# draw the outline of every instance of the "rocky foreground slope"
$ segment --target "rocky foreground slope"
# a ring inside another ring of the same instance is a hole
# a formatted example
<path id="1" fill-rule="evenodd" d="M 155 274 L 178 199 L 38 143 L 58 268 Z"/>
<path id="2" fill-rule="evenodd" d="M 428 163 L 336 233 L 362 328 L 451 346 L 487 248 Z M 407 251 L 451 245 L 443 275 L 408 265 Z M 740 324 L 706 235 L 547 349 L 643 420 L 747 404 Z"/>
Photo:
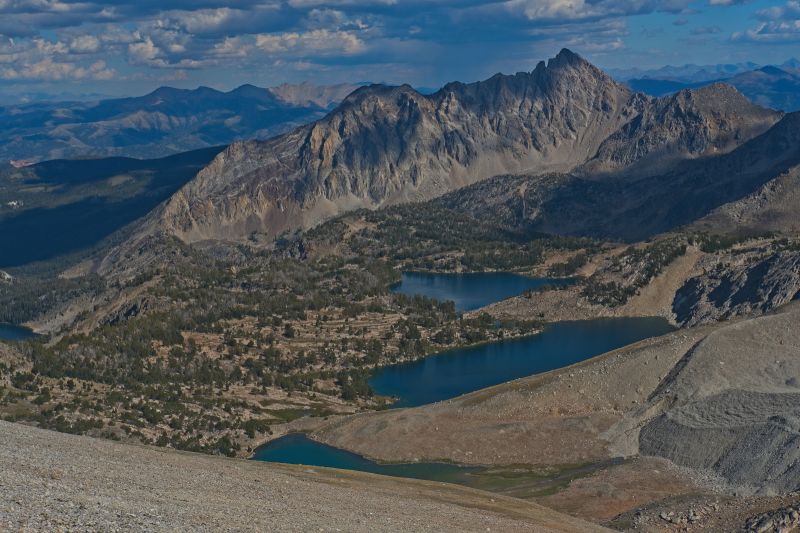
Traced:
<path id="1" fill-rule="evenodd" d="M 172 198 L 149 222 L 187 242 L 215 239 L 243 240 L 258 232 L 272 238 L 285 230 L 311 226 L 342 212 L 364 207 L 374 208 L 393 203 L 429 199 L 497 174 L 567 172 L 583 165 L 591 175 L 623 171 L 650 172 L 669 169 L 677 161 L 724 153 L 765 131 L 781 117 L 779 113 L 753 105 L 733 89 L 719 86 L 656 100 L 630 90 L 572 52 L 565 50 L 531 72 L 497 76 L 474 84 L 450 83 L 431 96 L 422 95 L 408 87 L 367 86 L 356 91 L 324 119 L 266 142 L 235 143 Z"/>
<path id="2" fill-rule="evenodd" d="M 0 421 L 0 530 L 7 531 L 470 531 L 600 532 L 605 529 L 527 502 L 440 483 L 422 482 L 327 469 L 285 466 L 177 452 L 56 433 Z"/>

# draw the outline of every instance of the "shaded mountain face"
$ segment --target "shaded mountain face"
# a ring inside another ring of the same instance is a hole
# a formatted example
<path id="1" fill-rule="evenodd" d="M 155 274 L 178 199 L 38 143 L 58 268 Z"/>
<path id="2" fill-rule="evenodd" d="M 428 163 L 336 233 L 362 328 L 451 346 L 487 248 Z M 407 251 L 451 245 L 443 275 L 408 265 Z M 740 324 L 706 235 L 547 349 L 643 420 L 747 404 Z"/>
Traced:
<path id="1" fill-rule="evenodd" d="M 621 173 L 597 179 L 581 169 L 575 173 L 538 176 L 500 176 L 452 193 L 436 201 L 445 207 L 467 213 L 476 218 L 490 218 L 518 231 L 551 233 L 637 241 L 699 220 L 697 228 L 718 231 L 780 231 L 799 227 L 794 200 L 798 198 L 800 169 L 800 113 L 792 113 L 784 117 L 771 128 L 728 153 L 680 161 L 667 171 L 653 175 L 645 171 Z"/>
<path id="2" fill-rule="evenodd" d="M 191 179 L 221 151 L 222 147 L 192 151 L 161 159 L 143 160 L 119 157 L 89 160 L 53 160 L 18 169 L 8 166 L 0 170 L 0 268 L 16 266 L 90 248 L 119 229 L 144 216 Z"/>
<path id="3" fill-rule="evenodd" d="M 193 90 L 186 90 L 163 87 L 143 97 L 115 99 L 96 102 L 59 102 L 0 107 L 0 159 L 37 161 L 60 158 L 122 156 L 152 158 L 200 148 L 229 144 L 240 139 L 268 138 L 319 118 L 357 87 L 353 85 L 321 87 L 306 84 L 295 86 L 285 85 L 272 90 L 245 85 L 227 93 L 204 87 Z"/>
<path id="4" fill-rule="evenodd" d="M 722 81 L 734 87 L 751 100 L 759 105 L 770 108 L 790 112 L 800 110 L 800 71 L 789 68 L 780 68 L 772 66 L 768 66 L 740 73 L 730 77 L 721 77 L 715 81 Z M 662 96 L 674 93 L 684 89 L 699 88 L 711 83 L 707 81 L 695 82 L 669 79 L 647 78 L 637 78 L 627 81 L 628 85 L 634 90 L 655 96 Z"/>
<path id="5" fill-rule="evenodd" d="M 639 176 L 659 174 L 682 160 L 727 153 L 745 141 L 766 131 L 774 124 L 780 115 L 753 104 L 733 87 L 718 83 L 696 90 L 684 90 L 667 97 L 647 101 L 639 114 L 602 143 L 596 155 L 583 169 L 584 173 L 592 174 L 601 171 L 623 171 L 627 174 Z"/>
<path id="6" fill-rule="evenodd" d="M 210 239 L 243 239 L 257 233 L 272 237 L 286 230 L 312 226 L 339 213 L 357 208 L 374 208 L 398 202 L 427 200 L 498 174 L 536 174 L 584 169 L 597 174 L 660 165 L 649 172 L 663 171 L 680 161 L 724 153 L 762 133 L 780 118 L 780 114 L 754 106 L 734 90 L 722 86 L 658 100 L 633 92 L 572 52 L 564 50 L 555 58 L 539 64 L 534 71 L 507 76 L 497 75 L 488 80 L 471 84 L 451 83 L 429 97 L 407 87 L 368 86 L 357 90 L 324 119 L 267 142 L 234 143 L 171 200 L 150 222 L 188 242 Z"/>

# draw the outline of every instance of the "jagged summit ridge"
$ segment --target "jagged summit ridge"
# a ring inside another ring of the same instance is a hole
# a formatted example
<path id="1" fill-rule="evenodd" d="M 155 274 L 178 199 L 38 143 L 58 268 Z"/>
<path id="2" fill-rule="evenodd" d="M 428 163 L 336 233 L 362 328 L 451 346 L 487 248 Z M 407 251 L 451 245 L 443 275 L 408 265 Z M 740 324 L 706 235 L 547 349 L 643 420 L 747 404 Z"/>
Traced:
<path id="1" fill-rule="evenodd" d="M 429 199 L 497 174 L 567 172 L 590 163 L 599 169 L 610 172 L 653 156 L 698 157 L 713 149 L 729 149 L 728 136 L 743 141 L 762 131 L 779 117 L 754 105 L 753 116 L 740 121 L 726 112 L 727 104 L 700 92 L 675 95 L 689 103 L 648 98 L 627 88 L 573 52 L 565 49 L 546 63 L 540 62 L 533 71 L 507 75 L 498 74 L 484 81 L 466 84 L 453 82 L 431 95 L 422 95 L 409 86 L 370 85 L 357 89 L 323 119 L 268 141 L 233 144 L 173 198 L 162 211 L 157 225 L 187 242 L 209 239 L 243 239 L 256 232 L 272 237 L 286 230 L 311 226 L 342 212 L 358 208 L 374 208 L 393 203 Z M 707 125 L 698 139 L 691 132 L 700 124 Z"/>
<path id="2" fill-rule="evenodd" d="M 770 111 L 752 103 L 732 86 L 721 83 L 715 83 L 699 89 L 684 89 L 672 95 L 643 102 L 643 106 L 637 116 L 602 143 L 596 155 L 582 170 L 587 173 L 618 172 L 623 169 L 627 174 L 654 175 L 669 169 L 678 161 L 710 155 L 726 153 L 750 139 L 765 132 L 781 118 L 781 113 Z"/>

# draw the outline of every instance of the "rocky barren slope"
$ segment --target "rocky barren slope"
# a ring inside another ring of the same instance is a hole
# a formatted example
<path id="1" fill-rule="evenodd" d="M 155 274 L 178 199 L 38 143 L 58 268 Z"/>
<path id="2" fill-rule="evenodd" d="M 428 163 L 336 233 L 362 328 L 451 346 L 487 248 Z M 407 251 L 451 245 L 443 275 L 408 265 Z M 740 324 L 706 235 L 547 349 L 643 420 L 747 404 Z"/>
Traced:
<path id="1" fill-rule="evenodd" d="M 647 421 L 639 432 L 639 453 L 664 457 L 682 466 L 713 472 L 740 492 L 788 493 L 800 489 L 800 332 L 797 327 L 800 309 L 795 303 L 789 310 L 777 314 L 723 326 L 706 336 L 686 353 L 648 398 L 647 406 L 662 412 L 653 418 L 646 414 Z M 637 416 L 645 414 L 641 409 Z"/>
<path id="2" fill-rule="evenodd" d="M 719 86 L 656 100 L 633 92 L 572 52 L 564 50 L 546 64 L 542 61 L 534 71 L 496 77 L 473 84 L 450 83 L 433 95 L 423 96 L 409 87 L 368 86 L 357 90 L 324 119 L 267 142 L 235 143 L 173 197 L 150 222 L 187 242 L 215 239 L 241 240 L 259 232 L 271 238 L 285 230 L 311 226 L 339 213 L 361 207 L 375 208 L 392 203 L 429 199 L 497 174 L 565 172 L 584 165 L 590 174 L 672 167 L 676 161 L 723 153 L 764 132 L 780 118 L 779 113 L 754 106 L 733 89 Z"/>
<path id="3" fill-rule="evenodd" d="M 337 470 L 276 465 L 177 452 L 56 433 L 0 421 L 0 531 L 406 531 L 466 531 L 599 532 L 608 530 L 527 502 L 440 483 L 420 482 Z"/>

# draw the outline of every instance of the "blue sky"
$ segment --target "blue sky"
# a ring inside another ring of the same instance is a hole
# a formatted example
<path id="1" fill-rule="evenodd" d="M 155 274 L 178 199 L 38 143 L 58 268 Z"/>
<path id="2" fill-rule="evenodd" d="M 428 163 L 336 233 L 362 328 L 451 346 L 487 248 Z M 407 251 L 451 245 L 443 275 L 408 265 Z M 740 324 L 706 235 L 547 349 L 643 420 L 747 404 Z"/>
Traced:
<path id="1" fill-rule="evenodd" d="M 0 0 L 0 91 L 5 92 L 140 94 L 163 84 L 191 88 L 202 84 L 226 90 L 246 82 L 266 86 L 287 82 L 309 81 L 319 83 L 370 81 L 435 86 L 450 80 L 472 81 L 499 72 L 531 71 L 539 60 L 549 58 L 565 46 L 605 68 L 656 67 L 668 64 L 707 64 L 752 61 L 760 64 L 779 63 L 800 54 L 800 0 L 661 0 L 113 0 Z"/>

